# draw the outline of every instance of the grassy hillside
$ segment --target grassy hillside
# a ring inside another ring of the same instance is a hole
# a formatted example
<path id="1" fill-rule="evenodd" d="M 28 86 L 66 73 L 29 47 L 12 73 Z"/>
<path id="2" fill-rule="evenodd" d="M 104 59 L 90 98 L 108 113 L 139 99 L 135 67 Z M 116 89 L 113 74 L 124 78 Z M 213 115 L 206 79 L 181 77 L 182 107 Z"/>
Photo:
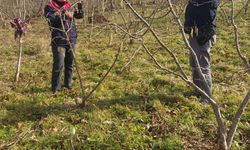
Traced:
<path id="1" fill-rule="evenodd" d="M 126 64 L 134 52 L 140 46 L 138 42 L 129 45 L 129 38 L 122 39 L 121 31 L 114 32 L 113 44 L 109 45 L 109 29 L 99 25 L 95 25 L 92 41 L 88 39 L 89 28 L 84 27 L 78 22 L 79 39 L 76 52 L 81 74 L 83 78 L 84 84 L 88 92 L 106 72 L 113 60 L 122 40 L 124 41 L 124 46 L 118 61 L 116 65 L 104 82 L 96 91 L 88 103 L 87 108 L 79 108 L 74 101 L 79 98 L 80 93 L 79 82 L 75 74 L 74 81 L 74 86 L 72 90 L 62 90 L 56 95 L 51 95 L 50 84 L 52 65 L 52 55 L 50 47 L 50 34 L 45 19 L 36 19 L 24 39 L 24 50 L 21 69 L 20 81 L 16 87 L 13 86 L 14 71 L 18 53 L 17 44 L 14 40 L 13 31 L 8 29 L 0 29 L 0 108 L 0 148 L 5 149 L 94 149 L 165 149 L 169 150 L 186 149 L 216 149 L 216 137 L 217 126 L 211 106 L 199 104 L 197 97 L 184 97 L 184 93 L 193 90 L 180 79 L 172 75 L 162 72 L 156 68 L 153 62 L 143 49 L 139 51 L 129 66 L 121 72 L 122 67 Z M 220 104 L 224 117 L 229 123 L 249 88 L 250 82 L 250 75 L 246 73 L 243 65 L 234 47 L 234 39 L 232 27 L 228 25 L 219 16 L 218 26 L 217 44 L 213 47 L 212 54 L 213 97 Z M 185 46 L 176 24 L 170 16 L 156 20 L 153 26 L 166 45 L 176 53 L 186 72 L 190 77 L 191 73 L 188 63 L 188 51 Z M 248 106 L 241 119 L 232 150 L 250 149 L 250 107 Z M 236 20 L 240 34 L 240 43 L 243 52 L 250 58 L 249 48 L 250 44 L 250 10 L 246 16 Z M 149 33 L 145 38 L 147 45 L 161 63 L 168 68 L 176 69 L 173 61 Z M 116 21 L 112 15 L 108 18 Z"/>

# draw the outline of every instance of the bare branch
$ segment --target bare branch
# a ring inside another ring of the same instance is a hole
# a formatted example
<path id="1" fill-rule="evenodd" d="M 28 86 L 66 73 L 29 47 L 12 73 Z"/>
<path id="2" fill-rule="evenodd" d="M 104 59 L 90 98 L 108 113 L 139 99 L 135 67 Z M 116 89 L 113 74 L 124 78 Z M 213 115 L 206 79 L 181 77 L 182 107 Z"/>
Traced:
<path id="1" fill-rule="evenodd" d="M 239 44 L 239 40 L 238 29 L 235 23 L 234 16 L 234 0 L 231 0 L 231 22 L 234 29 L 234 30 L 236 49 L 239 56 L 241 58 L 245 65 L 248 71 L 249 74 L 250 72 L 250 65 L 249 60 L 245 57 L 247 56 L 244 56 L 241 52 L 240 46 Z"/>
<path id="2" fill-rule="evenodd" d="M 178 77 L 179 77 L 185 81 L 188 80 L 188 79 L 184 77 L 184 76 L 173 71 L 162 66 L 157 60 L 154 56 L 149 50 L 146 46 L 142 40 L 141 42 L 143 47 L 151 58 L 152 58 L 155 63 L 158 67 L 159 68 L 165 72 L 170 73 L 168 74 L 172 74 Z"/>
<path id="3" fill-rule="evenodd" d="M 29 129 L 24 132 L 21 133 L 17 135 L 13 138 L 12 137 L 12 141 L 8 143 L 4 143 L 0 145 L 0 149 L 11 149 L 11 146 L 13 149 L 13 146 L 20 142 L 22 140 L 26 138 L 27 136 L 28 135 L 35 131 L 36 130 L 31 130 L 31 126 Z"/>
<path id="4" fill-rule="evenodd" d="M 163 50 L 166 50 L 174 60 L 176 65 L 177 65 L 178 69 L 180 70 L 182 75 L 187 79 L 188 79 L 187 75 L 184 72 L 184 71 L 181 66 L 176 56 L 172 53 L 170 49 L 164 45 L 164 44 L 160 39 L 158 35 L 156 33 L 152 28 L 148 22 L 139 14 L 138 13 L 131 5 L 127 0 L 124 0 L 125 2 L 129 7 L 134 14 L 149 28 L 149 30 L 153 35 L 156 39 L 159 44 L 165 49 Z"/>
<path id="5" fill-rule="evenodd" d="M 220 10 L 223 12 L 221 12 L 224 17 L 225 18 L 228 25 L 230 25 L 230 20 L 226 12 L 222 6 L 220 5 L 219 4 Z"/>
<path id="6" fill-rule="evenodd" d="M 108 70 L 105 74 L 97 84 L 85 98 L 85 100 L 86 102 L 89 98 L 94 92 L 102 83 L 113 68 L 115 65 L 117 61 L 121 51 L 122 51 L 123 47 L 123 44 L 122 41 L 119 49 L 112 64 Z"/>
<path id="7" fill-rule="evenodd" d="M 23 42 L 22 37 L 21 35 L 18 39 L 19 43 L 19 47 L 18 45 L 19 49 L 18 60 L 16 66 L 16 71 L 14 81 L 15 85 L 18 81 L 19 79 L 20 70 L 21 66 L 22 52 L 22 44 Z"/>
<path id="8" fill-rule="evenodd" d="M 137 49 L 132 55 L 127 63 L 122 67 L 121 72 L 125 71 L 123 70 L 126 69 L 128 66 L 132 61 L 136 55 L 141 49 L 141 47 L 140 45 Z"/>
<path id="9" fill-rule="evenodd" d="M 246 2 L 242 7 L 237 13 L 234 17 L 235 20 L 242 12 L 243 11 L 245 11 L 245 15 L 247 12 L 248 8 L 250 4 L 250 0 L 246 1 Z"/>
<path id="10" fill-rule="evenodd" d="M 134 35 L 133 35 L 120 26 L 115 23 L 109 23 L 109 25 L 116 27 L 118 28 L 116 29 L 118 29 L 125 33 L 131 37 L 135 39 L 138 39 L 138 37 Z"/>
<path id="11" fill-rule="evenodd" d="M 229 130 L 227 137 L 227 143 L 228 147 L 232 147 L 231 146 L 233 139 L 235 133 L 239 122 L 242 115 L 249 102 L 250 96 L 250 90 L 249 90 L 242 103 L 241 104 L 240 108 L 239 109 L 235 115 L 232 121 L 232 124 Z"/>

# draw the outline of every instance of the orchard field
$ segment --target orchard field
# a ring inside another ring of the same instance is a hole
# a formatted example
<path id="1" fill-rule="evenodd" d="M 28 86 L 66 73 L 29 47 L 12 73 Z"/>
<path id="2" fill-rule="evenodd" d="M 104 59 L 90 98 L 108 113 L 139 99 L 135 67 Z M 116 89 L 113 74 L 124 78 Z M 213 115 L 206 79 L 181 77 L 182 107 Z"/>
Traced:
<path id="1" fill-rule="evenodd" d="M 108 7 L 103 11 L 98 11 L 86 13 L 87 17 L 98 16 L 105 19 L 106 21 L 96 19 L 92 22 L 77 20 L 78 34 L 78 43 L 75 53 L 86 94 L 90 92 L 105 74 L 112 64 L 120 48 L 120 51 L 116 63 L 102 83 L 89 98 L 85 107 L 81 107 L 75 102 L 81 100 L 81 90 L 78 77 L 74 72 L 73 90 L 63 89 L 54 96 L 50 90 L 52 65 L 52 54 L 50 44 L 50 33 L 48 25 L 43 16 L 33 18 L 28 26 L 28 32 L 23 38 L 23 50 L 19 82 L 13 83 L 18 55 L 18 42 L 14 38 L 14 31 L 9 24 L 5 26 L 1 20 L 0 38 L 0 149 L 26 149 L 30 150 L 35 149 L 43 150 L 48 149 L 73 149 L 77 150 L 84 149 L 144 150 L 148 149 L 175 150 L 189 149 L 193 150 L 213 150 L 218 149 L 217 121 L 211 106 L 199 103 L 199 98 L 192 96 L 187 97 L 185 93 L 193 92 L 193 88 L 187 84 L 180 78 L 172 74 L 167 73 L 158 68 L 141 44 L 139 40 L 129 37 L 126 32 L 136 35 L 147 31 L 147 27 L 133 13 L 126 4 L 122 5 L 119 0 L 113 10 Z M 250 88 L 250 75 L 238 54 L 236 48 L 234 30 L 230 21 L 231 5 L 230 1 L 223 1 L 224 5 L 218 8 L 217 25 L 217 42 L 211 52 L 212 62 L 213 98 L 217 103 L 221 110 L 225 124 L 229 126 L 234 115 Z M 191 70 L 189 66 L 189 51 L 185 44 L 176 21 L 171 13 L 166 1 L 161 5 L 161 1 L 156 3 L 143 1 L 143 4 L 135 3 L 131 5 L 146 19 L 162 41 L 177 57 L 186 74 L 191 78 Z M 231 147 L 232 150 L 250 150 L 250 109 L 249 104 L 243 113 Z M 241 51 L 250 60 L 250 10 L 246 9 L 240 12 L 238 16 L 234 19 L 237 26 Z M 165 67 L 174 71 L 178 72 L 175 62 L 148 30 L 143 37 L 144 43 L 155 58 Z M 174 6 L 183 23 L 184 11 L 186 1 L 179 1 Z M 243 6 L 243 1 L 235 1 L 235 12 L 239 12 Z M 94 8 L 102 10 L 98 6 Z"/>

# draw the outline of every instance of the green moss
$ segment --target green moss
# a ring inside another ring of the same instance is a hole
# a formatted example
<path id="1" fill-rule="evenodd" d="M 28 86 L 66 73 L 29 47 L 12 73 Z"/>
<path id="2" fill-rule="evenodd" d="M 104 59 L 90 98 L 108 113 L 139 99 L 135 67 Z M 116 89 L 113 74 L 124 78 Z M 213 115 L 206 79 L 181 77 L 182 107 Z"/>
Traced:
<path id="1" fill-rule="evenodd" d="M 89 105 L 83 109 L 76 106 L 74 102 L 81 94 L 79 82 L 75 73 L 72 91 L 64 89 L 55 96 L 51 95 L 50 86 L 52 63 L 52 55 L 50 45 L 50 34 L 45 21 L 41 19 L 36 19 L 32 28 L 24 38 L 23 55 L 19 82 L 14 88 L 13 83 L 18 50 L 17 42 L 13 38 L 13 33 L 6 29 L 1 29 L 0 40 L 4 44 L 0 45 L 0 95 L 0 145 L 12 142 L 20 134 L 30 127 L 33 131 L 10 148 L 15 149 L 72 149 L 71 140 L 73 140 L 73 146 L 77 149 L 166 149 L 171 150 L 184 149 L 191 145 L 193 149 L 206 149 L 205 143 L 209 143 L 212 150 L 216 144 L 217 123 L 212 108 L 208 105 L 201 105 L 196 96 L 184 97 L 184 93 L 194 90 L 179 78 L 158 69 L 152 60 L 146 53 L 144 49 L 140 50 L 126 69 L 121 72 L 121 68 L 128 62 L 139 45 L 138 40 L 130 45 L 128 35 L 122 40 L 120 30 L 115 31 L 113 44 L 109 46 L 109 30 L 104 29 L 100 34 L 95 34 L 103 28 L 96 24 L 92 41 L 88 40 L 89 28 L 78 27 L 79 34 L 76 55 L 84 86 L 88 92 L 93 88 L 110 67 L 119 48 L 119 43 L 124 40 L 124 46 L 116 65 L 105 80 L 88 101 Z M 232 27 L 228 26 L 221 15 L 217 22 L 218 28 L 216 45 L 211 50 L 212 55 L 213 97 L 220 107 L 228 126 L 249 87 L 250 77 L 246 72 L 242 62 L 236 52 Z M 153 27 L 166 46 L 174 52 L 190 79 L 191 79 L 191 70 L 189 66 L 189 51 L 185 46 L 178 28 L 171 15 L 153 21 Z M 165 67 L 180 73 L 172 58 L 157 42 L 151 34 L 147 33 L 144 39 L 147 46 L 161 64 Z M 249 149 L 249 123 L 250 115 L 248 106 L 241 119 L 233 145 L 233 149 Z M 236 19 L 239 30 L 240 42 L 242 51 L 246 56 L 250 56 L 248 51 L 249 43 L 249 33 L 247 16 L 242 16 Z M 123 23 L 121 16 L 110 11 L 107 17 L 119 24 Z M 131 23 L 131 32 L 143 27 L 142 23 Z M 147 5 L 146 17 L 153 12 L 151 5 Z M 128 21 L 133 15 L 129 16 L 128 9 L 122 10 Z M 77 133 L 72 138 L 70 129 L 73 125 Z M 156 17 L 165 14 L 165 10 L 156 13 Z M 225 4 L 226 12 L 231 11 Z"/>

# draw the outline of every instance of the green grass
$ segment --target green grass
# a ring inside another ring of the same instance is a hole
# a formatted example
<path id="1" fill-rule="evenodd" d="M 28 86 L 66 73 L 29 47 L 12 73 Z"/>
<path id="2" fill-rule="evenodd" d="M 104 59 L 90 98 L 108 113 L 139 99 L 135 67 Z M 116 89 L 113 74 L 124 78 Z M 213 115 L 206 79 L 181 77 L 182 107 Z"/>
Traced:
<path id="1" fill-rule="evenodd" d="M 17 43 L 13 38 L 13 32 L 6 29 L 1 29 L 0 39 L 1 43 L 0 48 L 1 53 L 0 58 L 0 145 L 15 142 L 9 149 L 69 149 L 73 146 L 77 149 L 158 149 L 167 150 L 190 149 L 216 149 L 216 135 L 217 127 L 214 115 L 210 106 L 200 104 L 196 97 L 185 98 L 182 94 L 193 90 L 180 79 L 172 75 L 159 71 L 155 66 L 150 58 L 142 48 L 131 63 L 122 73 L 121 70 L 135 50 L 139 47 L 139 43 L 129 44 L 129 38 L 124 38 L 124 48 L 116 65 L 102 85 L 95 92 L 86 108 L 80 108 L 74 103 L 80 94 L 79 84 L 75 74 L 73 91 L 64 90 L 59 92 L 57 96 L 53 96 L 50 91 L 50 82 L 52 66 L 52 56 L 49 43 L 50 39 L 49 30 L 45 21 L 39 19 L 34 21 L 31 29 L 25 37 L 24 48 L 20 77 L 20 81 L 16 87 L 12 87 L 17 55 Z M 218 35 L 217 43 L 212 51 L 213 96 L 221 107 L 228 125 L 249 87 L 250 77 L 245 71 L 242 62 L 238 57 L 234 45 L 232 27 L 226 27 L 224 22 L 218 21 Z M 111 64 L 118 49 L 121 39 L 119 35 L 115 33 L 113 45 L 109 46 L 108 30 L 94 37 L 92 41 L 88 41 L 88 29 L 80 27 L 79 32 L 78 47 L 76 51 L 79 65 L 84 84 L 88 89 L 94 86 L 105 73 Z M 190 77 L 191 73 L 188 63 L 188 53 L 177 27 L 171 18 L 165 18 L 155 21 L 154 27 L 166 45 L 176 53 L 186 72 Z M 249 149 L 250 135 L 250 107 L 248 106 L 242 117 L 233 145 L 233 149 Z M 176 69 L 175 65 L 168 55 L 156 42 L 149 33 L 145 38 L 147 45 L 161 63 L 168 68 Z M 242 51 L 249 57 L 249 22 L 236 21 L 239 27 Z M 94 29 L 95 36 L 99 29 Z M 76 134 L 72 133 L 75 128 Z"/>

